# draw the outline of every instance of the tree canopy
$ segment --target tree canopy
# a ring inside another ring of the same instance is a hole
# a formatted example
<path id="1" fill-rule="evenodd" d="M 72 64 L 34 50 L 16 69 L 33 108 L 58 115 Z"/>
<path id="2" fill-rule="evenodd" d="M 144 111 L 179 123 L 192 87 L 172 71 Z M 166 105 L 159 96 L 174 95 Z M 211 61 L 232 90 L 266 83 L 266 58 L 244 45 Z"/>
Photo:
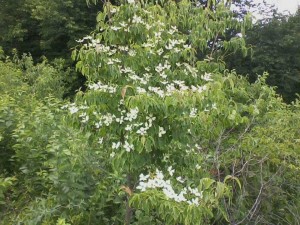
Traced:
<path id="1" fill-rule="evenodd" d="M 1 8 L 0 9 L 0 46 L 4 47 L 4 50 L 9 51 L 16 47 L 20 52 L 31 53 L 35 58 L 44 55 L 49 58 L 64 57 L 70 53 L 72 47 L 76 44 L 76 40 L 94 29 L 96 23 L 95 19 L 98 11 L 101 10 L 101 4 L 94 5 L 94 4 L 87 5 L 85 1 L 81 0 L 69 0 L 65 1 L 57 0 L 50 1 L 38 0 L 23 0 L 10 2 L 3 0 L 0 1 Z"/>
<path id="2" fill-rule="evenodd" d="M 299 60 L 299 28 L 300 10 L 294 15 L 290 16 L 277 14 L 272 18 L 267 21 L 263 20 L 258 22 L 252 29 L 247 32 L 246 43 L 252 46 L 253 50 L 253 55 L 245 58 L 235 55 L 227 60 L 227 64 L 230 69 L 235 69 L 242 74 L 248 74 L 251 81 L 256 79 L 258 74 L 265 72 L 269 73 L 267 81 L 268 84 L 277 87 L 276 91 L 282 96 L 286 102 L 290 102 L 296 99 L 296 94 L 299 94 L 300 86 L 300 68 L 298 64 Z"/>

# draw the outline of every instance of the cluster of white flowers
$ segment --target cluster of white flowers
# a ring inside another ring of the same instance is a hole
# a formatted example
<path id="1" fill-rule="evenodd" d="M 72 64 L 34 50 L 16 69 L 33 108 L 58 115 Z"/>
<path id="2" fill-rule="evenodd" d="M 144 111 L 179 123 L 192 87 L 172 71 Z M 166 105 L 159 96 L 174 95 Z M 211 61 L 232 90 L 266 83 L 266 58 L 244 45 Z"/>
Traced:
<path id="1" fill-rule="evenodd" d="M 161 83 L 165 85 L 165 89 L 161 88 L 163 87 L 158 87 L 148 86 L 148 88 L 144 88 L 137 87 L 137 93 L 146 93 L 148 94 L 151 93 L 155 94 L 162 98 L 166 97 L 167 96 L 171 96 L 176 92 L 182 94 L 183 94 L 190 91 L 196 93 L 202 93 L 202 92 L 207 90 L 209 88 L 205 85 L 201 86 L 197 85 L 198 86 L 191 85 L 193 86 L 188 86 L 184 84 L 184 81 L 174 80 L 175 81 L 169 83 L 167 82 L 163 82 Z M 147 93 L 147 89 L 148 89 L 148 92 Z"/>
<path id="2" fill-rule="evenodd" d="M 123 67 L 125 68 L 119 67 L 119 70 L 121 74 L 126 74 L 130 80 L 134 81 L 134 83 L 148 84 L 149 80 L 152 75 L 151 75 L 148 73 L 143 74 L 143 76 L 138 75 L 129 67 Z M 129 53 L 130 51 L 132 55 L 137 53 L 135 51 L 129 50 Z"/>
<path id="3" fill-rule="evenodd" d="M 156 47 L 155 43 L 151 41 L 153 40 L 149 39 L 148 42 L 142 44 L 142 47 L 147 48 L 152 48 Z"/>
<path id="4" fill-rule="evenodd" d="M 163 127 L 159 127 L 159 132 L 158 136 L 161 137 L 165 134 L 166 134 L 166 132 Z"/>
<path id="5" fill-rule="evenodd" d="M 111 86 L 104 84 L 103 85 L 101 81 L 98 82 L 93 84 L 88 85 L 89 89 L 93 90 L 97 91 L 95 90 L 99 91 L 114 94 L 112 93 L 116 93 L 117 87 L 115 86 Z"/>
<path id="6" fill-rule="evenodd" d="M 142 135 L 143 136 L 147 134 L 147 132 L 148 128 L 146 127 L 141 127 L 135 132 L 138 134 Z"/>
<path id="7" fill-rule="evenodd" d="M 125 151 L 130 152 L 132 150 L 134 150 L 134 145 L 129 143 L 126 141 L 125 142 L 123 145 L 123 146 L 125 150 Z"/>
<path id="8" fill-rule="evenodd" d="M 142 135 L 142 136 L 146 135 L 148 130 L 152 127 L 153 123 L 152 122 L 157 118 L 155 117 L 154 116 L 150 114 L 150 115 L 146 117 L 147 123 L 146 121 L 144 125 L 143 122 L 141 125 L 143 126 L 139 128 L 136 133 Z"/>
<path id="9" fill-rule="evenodd" d="M 150 86 L 149 85 L 148 90 L 156 94 L 160 97 L 162 98 L 166 96 L 166 94 L 164 90 L 163 90 L 159 87 L 154 87 Z"/>
<path id="10" fill-rule="evenodd" d="M 94 39 L 90 36 L 87 36 L 82 39 L 76 40 L 76 42 L 81 43 L 85 41 L 86 40 L 90 40 Z"/>
<path id="11" fill-rule="evenodd" d="M 119 110 L 121 111 L 121 115 L 118 117 L 115 115 L 110 113 L 104 114 L 95 113 L 93 114 L 97 115 L 98 120 L 94 124 L 97 129 L 101 128 L 103 125 L 107 126 L 107 127 L 111 125 L 114 121 L 120 124 L 123 124 L 124 121 L 132 122 L 133 120 L 137 119 L 138 113 L 139 112 L 138 108 L 132 108 L 134 109 L 130 109 L 127 113 L 126 112 L 125 110 Z M 128 126 L 124 129 L 130 131 L 133 125 L 126 125 Z M 138 124 L 134 125 L 137 126 L 138 126 Z M 126 115 L 124 114 L 126 113 Z"/>
<path id="12" fill-rule="evenodd" d="M 130 49 L 128 52 L 128 55 L 134 57 L 136 55 L 136 51 L 134 49 Z"/>
<path id="13" fill-rule="evenodd" d="M 192 118 L 195 118 L 197 115 L 197 110 L 198 112 L 197 108 L 192 108 L 190 112 L 190 115 L 188 115 Z"/>
<path id="14" fill-rule="evenodd" d="M 175 168 L 174 170 L 172 166 L 171 166 L 169 167 L 168 167 L 167 171 L 168 171 L 170 176 L 174 176 L 173 175 L 175 171 Z"/>
<path id="15" fill-rule="evenodd" d="M 129 143 L 126 139 L 125 142 L 123 144 L 120 142 L 113 142 L 112 145 L 112 149 L 114 150 L 118 149 L 122 147 L 124 148 L 126 152 L 132 152 L 130 151 L 134 150 L 134 145 Z"/>
<path id="16" fill-rule="evenodd" d="M 120 26 L 124 28 L 128 26 L 128 24 L 123 21 L 121 23 L 120 21 Z"/>
<path id="17" fill-rule="evenodd" d="M 174 49 L 173 48 L 177 45 L 184 44 L 185 42 L 186 41 L 182 39 L 178 40 L 177 39 L 173 40 L 175 39 L 170 39 L 168 44 L 165 48 L 168 50 Z"/>
<path id="18" fill-rule="evenodd" d="M 112 149 L 117 149 L 121 146 L 121 142 L 113 142 L 112 145 Z"/>
<path id="19" fill-rule="evenodd" d="M 122 27 L 110 26 L 110 30 L 111 29 L 115 31 L 119 31 L 118 30 L 122 29 Z"/>
<path id="20" fill-rule="evenodd" d="M 101 137 L 98 139 L 98 143 L 101 144 L 103 143 L 103 137 Z"/>
<path id="21" fill-rule="evenodd" d="M 84 112 L 78 116 L 81 118 L 81 122 L 83 123 L 87 123 L 89 121 L 89 117 L 86 112 Z"/>
<path id="22" fill-rule="evenodd" d="M 158 66 L 156 66 L 155 71 L 159 73 L 163 72 L 164 70 L 172 68 L 171 67 L 171 66 L 167 60 L 166 59 L 164 63 L 163 66 L 160 62 Z"/>
<path id="23" fill-rule="evenodd" d="M 112 113 L 107 113 L 107 114 L 102 116 L 102 122 L 103 122 L 105 126 L 110 126 L 111 123 L 112 125 L 114 118 L 115 120 L 116 116 L 111 114 Z"/>
<path id="24" fill-rule="evenodd" d="M 184 179 L 180 176 L 175 178 L 177 179 L 176 180 L 181 183 L 184 183 Z"/>
<path id="25" fill-rule="evenodd" d="M 167 32 L 171 35 L 172 35 L 177 32 L 178 32 L 178 30 L 176 26 L 171 26 L 170 30 Z"/>
<path id="26" fill-rule="evenodd" d="M 103 125 L 101 121 L 97 121 L 99 122 L 95 122 L 95 124 L 94 124 L 97 129 L 100 129 L 98 128 L 102 127 L 102 125 Z"/>
<path id="27" fill-rule="evenodd" d="M 160 62 L 158 66 L 156 66 L 155 70 L 159 75 L 161 77 L 164 79 L 168 78 L 167 77 L 166 72 L 165 74 L 165 70 L 169 70 L 171 67 L 171 66 L 168 61 L 169 60 L 165 60 L 164 64 L 162 65 Z"/>
<path id="28" fill-rule="evenodd" d="M 207 104 L 204 110 L 204 112 L 210 112 L 212 110 L 216 110 L 217 108 L 217 107 L 216 103 L 211 103 L 213 104 Z"/>
<path id="29" fill-rule="evenodd" d="M 127 52 L 129 51 L 129 47 L 128 46 L 124 46 L 120 45 L 116 47 L 119 49 L 117 50 Z M 124 23 L 124 25 L 125 25 L 125 24 Z"/>
<path id="30" fill-rule="evenodd" d="M 117 58 L 109 58 L 107 62 L 107 65 L 111 65 L 123 62 Z M 108 53 L 111 54 L 111 55 L 116 53 L 118 51 L 115 49 L 112 50 Z"/>
<path id="31" fill-rule="evenodd" d="M 134 122 L 138 117 L 139 108 L 132 108 L 128 111 L 119 109 L 121 113 L 121 115 L 117 117 L 116 115 L 110 113 L 104 114 L 94 113 L 94 115 L 98 118 L 97 122 L 94 123 L 95 128 L 99 129 L 103 126 L 110 126 L 114 121 L 122 125 L 124 121 L 128 122 L 124 126 L 125 131 L 131 132 L 131 131 L 135 130 L 135 134 L 136 133 L 140 135 L 146 135 L 148 130 L 152 127 L 153 127 L 153 121 L 157 120 L 156 119 L 152 114 L 149 114 L 146 118 L 146 122 L 142 123 L 138 123 Z M 161 127 L 159 127 L 159 138 L 167 132 Z M 133 149 L 131 145 L 127 145 L 125 141 L 124 147 L 129 153 L 129 149 Z M 116 148 L 120 147 L 121 143 L 114 143 L 113 145 L 113 149 L 118 149 Z M 85 116 L 85 113 L 84 115 L 81 116 Z"/>
<path id="32" fill-rule="evenodd" d="M 189 86 L 185 85 L 185 81 L 181 80 L 177 80 L 169 81 L 167 80 L 168 76 L 167 73 L 171 73 L 171 65 L 166 59 L 163 64 L 159 63 L 154 69 L 162 79 L 159 83 L 163 84 L 164 88 L 160 87 L 155 87 L 149 86 L 147 91 L 153 92 L 157 94 L 161 97 L 169 96 L 172 95 L 172 92 L 177 91 L 183 92 L 189 90 L 193 92 L 198 92 L 200 93 L 208 89 L 207 85 L 199 86 L 201 85 L 193 85 Z M 119 70 L 121 74 L 125 74 L 131 80 L 138 84 L 142 85 L 136 87 L 137 93 L 143 93 L 143 94 L 147 92 L 146 86 L 142 87 L 143 85 L 147 85 L 151 80 L 152 77 L 156 77 L 150 72 L 150 68 L 146 67 L 145 70 L 146 72 L 142 74 L 137 74 L 134 70 L 129 67 L 123 67 L 119 66 Z M 190 73 L 193 77 L 197 77 L 198 71 L 197 69 L 191 66 L 186 63 L 180 64 L 182 63 L 177 63 L 177 66 L 183 66 L 187 67 L 183 71 L 186 76 Z M 104 91 L 109 92 L 115 91 L 114 87 L 108 88 L 107 86 L 103 86 Z M 90 87 L 96 90 L 102 87 L 98 85 L 94 84 Z M 208 80 L 208 77 L 204 78 Z"/>
<path id="33" fill-rule="evenodd" d="M 123 67 L 125 68 L 121 68 L 120 71 L 122 73 L 129 74 L 133 74 L 134 76 L 135 73 L 132 69 L 128 67 Z"/>
<path id="34" fill-rule="evenodd" d="M 211 73 L 206 73 L 202 76 L 201 77 L 202 79 L 206 81 L 212 81 L 214 80 L 210 77 L 212 76 Z"/>
<path id="35" fill-rule="evenodd" d="M 103 45 L 103 44 L 98 43 L 93 47 L 95 47 L 95 51 L 98 53 L 106 53 L 110 52 L 111 49 L 110 46 Z"/>
<path id="36" fill-rule="evenodd" d="M 134 4 L 135 2 L 135 0 L 128 0 L 126 1 L 130 4 Z"/>
<path id="37" fill-rule="evenodd" d="M 83 105 L 79 106 L 74 103 L 70 103 L 72 104 L 67 104 L 61 107 L 61 109 L 68 109 L 71 114 L 74 114 L 80 111 L 80 110 L 84 110 L 90 108 L 86 105 Z M 81 113 L 81 116 L 79 117 L 83 117 Z M 86 113 L 84 116 L 87 116 Z M 88 116 L 87 119 L 88 121 Z"/>
<path id="38" fill-rule="evenodd" d="M 79 108 L 75 106 L 70 106 L 70 108 L 69 109 L 71 114 L 73 114 L 79 111 Z"/>
<path id="39" fill-rule="evenodd" d="M 202 147 L 198 144 L 193 145 L 187 144 L 186 147 L 187 147 L 185 151 L 186 151 L 187 154 L 199 154 L 200 151 L 201 153 Z M 191 133 L 190 128 L 188 132 Z"/>
<path id="40" fill-rule="evenodd" d="M 145 24 L 145 23 L 142 18 L 136 15 L 134 15 L 131 22 L 134 24 Z"/>
<path id="41" fill-rule="evenodd" d="M 138 94 L 143 94 L 147 93 L 146 89 L 145 88 L 137 87 L 136 89 Z"/>
<path id="42" fill-rule="evenodd" d="M 136 188 L 142 192 L 144 192 L 148 189 L 158 189 L 156 188 L 162 189 L 162 191 L 165 195 L 167 198 L 172 199 L 177 202 L 185 202 L 190 205 L 194 205 L 198 206 L 203 196 L 203 192 L 198 190 L 198 188 L 185 187 L 177 194 L 174 190 L 171 183 L 171 180 L 165 180 L 164 177 L 163 173 L 157 169 L 156 170 L 156 174 L 152 177 L 149 173 L 148 175 L 140 174 L 139 179 L 139 184 Z M 168 170 L 170 176 L 173 176 L 175 170 L 171 167 L 169 167 Z M 176 180 L 181 183 L 184 183 L 184 179 L 181 177 L 177 177 Z"/>
<path id="43" fill-rule="evenodd" d="M 125 118 L 123 119 L 130 122 L 136 119 L 138 115 L 139 111 L 140 110 L 136 107 L 137 108 L 130 109 L 128 113 L 127 113 Z"/>
<path id="44" fill-rule="evenodd" d="M 110 7 L 110 13 L 113 14 L 119 11 L 119 8 L 117 7 Z"/>

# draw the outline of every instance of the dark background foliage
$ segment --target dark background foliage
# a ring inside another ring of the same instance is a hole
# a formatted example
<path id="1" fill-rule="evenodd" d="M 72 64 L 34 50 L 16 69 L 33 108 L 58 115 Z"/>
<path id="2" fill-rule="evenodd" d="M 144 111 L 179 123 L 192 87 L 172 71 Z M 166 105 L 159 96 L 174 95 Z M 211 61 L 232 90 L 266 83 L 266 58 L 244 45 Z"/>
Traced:
<path id="1" fill-rule="evenodd" d="M 249 56 L 245 58 L 241 57 L 241 54 L 237 54 L 227 58 L 226 61 L 229 69 L 236 69 L 238 73 L 250 76 L 249 77 L 250 81 L 256 81 L 257 75 L 267 71 L 269 75 L 267 82 L 269 85 L 277 87 L 277 92 L 284 97 L 285 102 L 292 102 L 300 91 L 300 47 L 299 43 L 300 35 L 300 12 L 299 10 L 295 15 L 291 16 L 276 14 L 271 19 L 258 21 L 246 35 L 246 41 L 253 49 L 253 57 Z"/>

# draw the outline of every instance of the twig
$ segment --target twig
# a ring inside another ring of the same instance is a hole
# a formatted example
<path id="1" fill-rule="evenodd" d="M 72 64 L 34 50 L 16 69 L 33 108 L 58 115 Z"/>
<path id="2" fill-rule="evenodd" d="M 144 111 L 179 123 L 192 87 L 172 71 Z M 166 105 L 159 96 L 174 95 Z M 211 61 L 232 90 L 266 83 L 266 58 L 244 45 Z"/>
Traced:
<path id="1" fill-rule="evenodd" d="M 237 223 L 234 224 L 237 225 L 241 224 L 250 216 L 249 220 L 251 220 L 253 217 L 257 209 L 260 204 L 261 199 L 260 198 L 262 194 L 264 188 L 266 184 L 263 184 L 262 169 L 262 165 L 263 161 L 262 159 L 260 163 L 261 173 L 261 185 L 258 196 L 257 197 L 254 203 L 251 208 L 248 212 L 246 216 L 240 221 Z"/>
<path id="2" fill-rule="evenodd" d="M 252 125 L 253 125 L 254 121 L 254 117 L 253 116 L 250 122 L 246 127 L 244 130 L 239 136 L 235 144 L 234 144 L 228 149 L 227 150 L 227 151 L 232 150 L 236 147 L 239 142 L 249 130 Z"/>

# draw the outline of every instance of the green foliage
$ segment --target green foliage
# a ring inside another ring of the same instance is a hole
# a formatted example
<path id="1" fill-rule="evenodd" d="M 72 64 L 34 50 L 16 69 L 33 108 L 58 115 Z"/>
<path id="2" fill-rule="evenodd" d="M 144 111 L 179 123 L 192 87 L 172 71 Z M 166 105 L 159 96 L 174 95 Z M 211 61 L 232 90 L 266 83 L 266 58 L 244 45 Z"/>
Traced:
<path id="1" fill-rule="evenodd" d="M 1 174 L 14 174 L 20 165 L 15 158 L 18 154 L 17 149 L 15 132 L 19 129 L 20 124 L 33 122 L 28 116 L 40 107 L 43 108 L 43 102 L 46 102 L 51 105 L 51 98 L 55 97 L 60 98 L 62 97 L 64 90 L 62 80 L 67 74 L 49 65 L 45 62 L 37 65 L 33 65 L 32 58 L 24 55 L 23 58 L 16 63 L 14 63 L 8 60 L 5 62 L 0 62 L 0 91 L 1 95 L 0 104 L 0 148 L 1 162 L 0 166 Z M 29 134 L 24 141 L 24 143 L 30 142 L 30 138 Z M 34 118 L 34 121 L 39 122 L 38 118 Z M 41 133 L 37 133 L 41 139 L 42 138 Z M 42 118 L 43 122 L 49 119 Z"/>
<path id="2" fill-rule="evenodd" d="M 298 42 L 299 38 L 299 22 L 300 14 L 299 11 L 295 15 L 285 16 L 276 14 L 275 16 L 267 21 L 259 21 L 252 29 L 247 32 L 246 40 L 247 44 L 253 46 L 253 57 L 243 58 L 238 55 L 231 57 L 226 61 L 229 68 L 235 68 L 240 74 L 248 74 L 251 81 L 255 80 L 258 74 L 265 72 L 270 74 L 267 80 L 268 84 L 277 87 L 277 92 L 283 97 L 285 101 L 289 103 L 295 99 L 297 94 L 299 94 L 300 77 L 299 73 L 300 69 L 298 64 L 299 58 L 299 46 Z"/>
<path id="3" fill-rule="evenodd" d="M 100 10 L 101 4 L 87 6 L 84 0 L 63 1 L 57 0 L 49 2 L 49 1 L 24 0 L 9 2 L 2 0 L 0 2 L 1 7 L 0 12 L 0 25 L 1 29 L 0 34 L 0 45 L 9 53 L 13 48 L 17 48 L 21 52 L 30 52 L 34 57 L 45 55 L 49 58 L 61 57 L 70 54 L 70 48 L 74 46 L 78 38 L 89 32 L 95 27 L 95 20 L 98 10 Z"/>
<path id="4" fill-rule="evenodd" d="M 107 3 L 97 17 L 98 27 L 91 35 L 83 38 L 72 54 L 77 70 L 83 73 L 87 80 L 87 90 L 78 92 L 73 102 L 64 102 L 60 99 L 66 90 L 65 81 L 69 73 L 64 70 L 62 60 L 49 65 L 46 61 L 35 65 L 29 55 L 13 61 L 0 62 L 0 93 L 4 96 L 0 101 L 1 155 L 1 172 L 5 178 L 0 178 L 0 198 L 3 202 L 3 211 L 0 215 L 0 224 L 70 224 L 74 225 L 89 224 L 280 224 L 297 224 L 300 217 L 298 207 L 300 202 L 298 178 L 300 174 L 299 145 L 300 107 L 298 101 L 291 105 L 285 105 L 272 88 L 266 85 L 267 73 L 251 83 L 234 71 L 228 71 L 221 60 L 223 52 L 247 51 L 244 40 L 238 37 L 228 38 L 227 29 L 243 33 L 251 23 L 247 15 L 241 23 L 226 6 L 209 1 L 210 7 L 204 8 L 188 1 L 177 2 L 167 0 L 158 2 L 152 1 L 139 2 L 129 1 L 118 6 Z"/>
<path id="5" fill-rule="evenodd" d="M 39 99 L 43 99 L 50 95 L 54 97 L 59 99 L 66 98 L 72 98 L 76 89 L 80 87 L 82 81 L 80 81 L 81 77 L 78 77 L 78 75 L 68 64 L 65 59 L 55 59 L 50 63 L 45 57 L 41 63 L 34 63 L 32 56 L 29 54 L 24 54 L 19 58 L 16 52 L 11 60 L 8 56 L 5 64 L 2 64 L 5 68 L 2 74 L 9 79 L 9 70 L 5 70 L 11 68 L 14 70 L 12 71 L 17 70 L 20 74 L 17 79 L 13 78 L 12 81 L 18 80 L 21 84 L 23 82 L 29 85 L 30 89 L 31 90 L 27 89 L 30 93 L 35 95 Z M 5 80 L 3 84 L 7 84 L 6 88 L 10 89 L 11 85 L 17 88 L 18 84 L 9 84 L 10 80 Z"/>
<path id="6" fill-rule="evenodd" d="M 23 68 L 23 80 L 30 85 L 31 88 L 37 98 L 42 99 L 50 95 L 52 95 L 57 98 L 63 98 L 64 92 L 68 91 L 64 84 L 64 80 L 69 75 L 67 70 L 66 72 L 59 68 L 56 68 L 48 64 L 46 60 L 41 63 L 34 65 L 32 57 L 30 56 L 23 55 L 22 59 L 18 63 L 21 68 Z"/>
<path id="7" fill-rule="evenodd" d="M 0 12 L 0 25 L 1 29 L 0 34 L 0 45 L 6 50 L 16 48 L 23 49 L 24 45 L 24 41 L 27 45 L 27 48 L 32 51 L 36 50 L 36 47 L 32 47 L 36 45 L 36 39 L 33 38 L 36 34 L 33 29 L 29 29 L 36 26 L 36 23 L 32 20 L 30 16 L 30 12 L 24 10 L 25 0 L 10 2 L 2 0 L 0 2 L 1 7 Z M 26 43 L 28 39 L 26 37 L 31 38 L 31 43 Z"/>
<path id="8" fill-rule="evenodd" d="M 22 82 L 22 72 L 10 63 L 6 64 L 0 61 L 0 78 L 1 76 L 0 89 L 1 96 L 0 103 L 0 165 L 0 169 L 3 173 L 5 171 L 9 172 L 13 169 L 11 164 L 9 160 L 13 154 L 13 150 L 12 147 L 14 143 L 12 140 L 12 133 L 15 128 L 17 122 L 19 117 L 18 116 L 19 111 L 18 108 L 18 104 L 23 101 L 30 101 L 30 97 L 25 97 L 28 92 L 28 86 Z"/>
<path id="9" fill-rule="evenodd" d="M 0 205 L 5 204 L 5 195 L 4 195 L 7 190 L 12 186 L 14 181 L 15 181 L 15 178 L 11 177 L 3 178 L 0 177 Z"/>

